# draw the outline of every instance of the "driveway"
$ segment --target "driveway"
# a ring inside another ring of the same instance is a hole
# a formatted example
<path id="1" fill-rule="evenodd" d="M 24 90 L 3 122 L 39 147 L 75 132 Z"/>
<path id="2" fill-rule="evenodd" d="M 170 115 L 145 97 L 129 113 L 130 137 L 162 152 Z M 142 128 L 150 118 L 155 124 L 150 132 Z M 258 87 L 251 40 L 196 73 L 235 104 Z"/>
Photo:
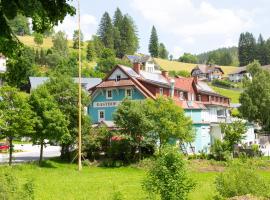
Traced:
<path id="1" fill-rule="evenodd" d="M 15 150 L 21 150 L 24 152 L 13 153 L 13 161 L 16 162 L 21 162 L 34 161 L 39 159 L 40 151 L 40 147 L 39 145 L 25 144 L 16 144 L 14 147 Z M 60 156 L 60 147 L 58 146 L 48 146 L 44 148 L 43 154 L 43 158 L 46 159 L 53 157 L 57 157 Z M 6 154 L 0 153 L 0 163 L 4 163 L 8 162 L 8 157 L 9 157 L 8 153 Z"/>

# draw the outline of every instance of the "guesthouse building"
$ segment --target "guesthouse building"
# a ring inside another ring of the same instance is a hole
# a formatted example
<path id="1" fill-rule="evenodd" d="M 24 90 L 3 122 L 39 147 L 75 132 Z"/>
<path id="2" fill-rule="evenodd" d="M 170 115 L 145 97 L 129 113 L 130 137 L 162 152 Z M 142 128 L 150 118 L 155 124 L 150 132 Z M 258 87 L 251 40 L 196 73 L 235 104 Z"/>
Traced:
<path id="1" fill-rule="evenodd" d="M 186 151 L 189 153 L 194 152 L 198 153 L 203 151 L 208 152 L 212 142 L 222 134 L 219 124 L 221 122 L 229 122 L 230 117 L 229 112 L 230 99 L 217 93 L 210 88 L 206 83 L 199 81 L 197 77 L 192 77 L 188 78 L 182 77 L 170 77 L 167 71 L 163 71 L 160 73 L 155 73 L 142 70 L 140 63 L 134 63 L 133 68 L 120 65 L 115 66 L 113 70 L 109 73 L 103 81 L 95 86 L 89 89 L 91 97 L 91 102 L 88 108 L 88 112 L 95 126 L 101 123 L 106 125 L 110 128 L 115 128 L 115 125 L 113 121 L 113 114 L 117 108 L 118 105 L 126 98 L 133 100 L 142 100 L 148 98 L 155 99 L 160 95 L 172 98 L 177 105 L 184 109 L 186 116 L 189 116 L 192 120 L 196 136 L 194 142 L 190 144 L 185 144 Z"/>

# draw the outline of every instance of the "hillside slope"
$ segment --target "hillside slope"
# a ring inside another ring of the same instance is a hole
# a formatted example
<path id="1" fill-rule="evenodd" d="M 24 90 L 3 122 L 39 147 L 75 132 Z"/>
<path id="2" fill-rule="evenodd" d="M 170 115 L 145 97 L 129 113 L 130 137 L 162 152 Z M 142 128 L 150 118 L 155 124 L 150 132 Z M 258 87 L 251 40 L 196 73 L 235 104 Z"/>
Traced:
<path id="1" fill-rule="evenodd" d="M 177 71 L 184 70 L 190 72 L 196 65 L 197 64 L 185 63 L 174 61 L 164 60 L 166 59 L 155 58 L 155 60 L 160 67 L 165 70 L 172 71 L 172 70 Z M 221 66 L 221 67 L 225 74 L 225 76 L 229 76 L 227 75 L 239 68 L 238 67 L 228 66 Z"/>

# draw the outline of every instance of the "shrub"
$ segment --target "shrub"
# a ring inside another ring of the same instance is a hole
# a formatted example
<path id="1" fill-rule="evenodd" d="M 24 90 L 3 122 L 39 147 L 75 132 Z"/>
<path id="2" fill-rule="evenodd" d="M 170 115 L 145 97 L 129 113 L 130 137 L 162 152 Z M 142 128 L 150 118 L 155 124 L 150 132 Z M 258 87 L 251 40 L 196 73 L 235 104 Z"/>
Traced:
<path id="1" fill-rule="evenodd" d="M 22 200 L 33 200 L 34 198 L 34 186 L 32 181 L 28 181 L 22 185 L 20 184 L 16 177 L 9 172 L 1 171 L 0 174 L 0 199 L 9 200 L 17 199 Z"/>
<path id="2" fill-rule="evenodd" d="M 229 150 L 228 152 L 227 145 L 226 143 L 219 140 L 215 140 L 210 149 L 211 157 L 216 160 L 220 161 L 224 161 L 228 160 L 231 156 L 231 154 Z"/>
<path id="3" fill-rule="evenodd" d="M 260 197 L 270 197 L 269 189 L 270 189 L 267 182 L 259 176 L 251 166 L 246 164 L 240 163 L 236 164 L 233 164 L 228 167 L 226 171 L 217 176 L 216 181 L 215 179 L 216 188 L 220 195 L 227 198 L 238 196 L 246 195 L 249 194 Z"/>
<path id="4" fill-rule="evenodd" d="M 147 175 L 147 176 L 143 182 L 143 189 L 148 192 L 150 197 L 154 197 L 158 194 L 162 200 L 183 200 L 187 199 L 188 193 L 194 188 L 195 184 L 192 179 L 188 177 L 184 161 L 182 157 L 177 149 L 167 146 L 162 148 L 156 160 L 153 164 Z"/>
<path id="5" fill-rule="evenodd" d="M 234 88 L 235 87 L 234 84 L 227 80 L 223 80 L 215 79 L 212 81 L 213 86 L 214 85 L 228 88 Z"/>

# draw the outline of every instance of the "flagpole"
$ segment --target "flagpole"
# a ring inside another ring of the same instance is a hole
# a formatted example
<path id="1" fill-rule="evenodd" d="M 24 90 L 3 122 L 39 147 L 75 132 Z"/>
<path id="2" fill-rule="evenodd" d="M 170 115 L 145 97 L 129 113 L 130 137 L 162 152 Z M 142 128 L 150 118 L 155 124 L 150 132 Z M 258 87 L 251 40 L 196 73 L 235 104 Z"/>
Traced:
<path id="1" fill-rule="evenodd" d="M 78 86 L 79 89 L 78 94 L 78 111 L 79 115 L 78 120 L 78 168 L 79 172 L 82 168 L 81 157 L 81 130 L 81 110 L 82 105 L 81 102 L 81 36 L 80 19 L 80 0 L 76 0 L 78 1 L 78 35 L 78 42 L 79 46 L 78 50 L 79 62 L 78 77 L 79 75 Z"/>

